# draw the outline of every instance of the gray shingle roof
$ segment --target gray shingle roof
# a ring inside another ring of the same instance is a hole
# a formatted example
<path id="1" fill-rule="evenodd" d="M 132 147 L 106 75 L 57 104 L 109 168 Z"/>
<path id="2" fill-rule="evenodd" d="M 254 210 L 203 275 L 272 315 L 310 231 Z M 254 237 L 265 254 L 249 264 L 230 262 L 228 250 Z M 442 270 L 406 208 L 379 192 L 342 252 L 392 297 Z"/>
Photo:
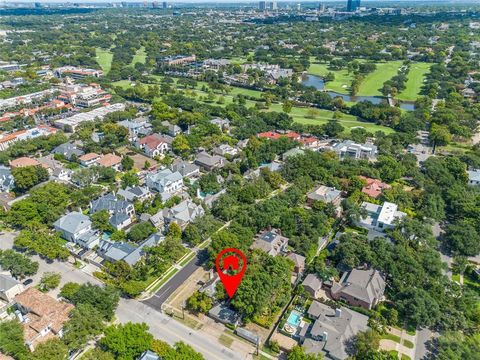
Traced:
<path id="1" fill-rule="evenodd" d="M 59 219 L 53 224 L 56 228 L 61 229 L 70 233 L 75 233 L 80 230 L 91 225 L 91 221 L 90 221 L 89 217 L 79 212 L 72 212 L 65 215 Z"/>

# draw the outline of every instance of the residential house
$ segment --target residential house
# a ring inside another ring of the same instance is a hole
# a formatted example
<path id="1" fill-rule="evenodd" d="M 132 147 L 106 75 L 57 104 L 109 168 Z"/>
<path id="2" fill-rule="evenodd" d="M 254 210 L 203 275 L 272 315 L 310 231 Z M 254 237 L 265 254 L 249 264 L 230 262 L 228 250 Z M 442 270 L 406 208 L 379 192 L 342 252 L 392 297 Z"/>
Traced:
<path id="1" fill-rule="evenodd" d="M 55 337 L 61 337 L 63 334 L 63 326 L 68 321 L 70 313 L 75 307 L 71 304 L 57 301 L 48 295 L 41 292 L 34 287 L 30 287 L 22 293 L 17 295 L 15 299 L 17 309 L 16 314 L 23 327 L 24 337 L 26 346 L 33 352 L 37 345 Z"/>
<path id="2" fill-rule="evenodd" d="M 349 272 L 345 272 L 338 283 L 334 282 L 330 290 L 332 298 L 345 301 L 352 306 L 358 306 L 367 309 L 371 309 L 383 299 L 385 288 L 385 279 L 378 270 L 370 269 L 354 269 Z"/>
<path id="3" fill-rule="evenodd" d="M 281 230 L 277 229 L 268 229 L 257 234 L 251 247 L 255 249 L 260 249 L 272 256 L 276 256 L 282 253 L 286 252 L 288 244 L 289 239 L 281 235 Z"/>
<path id="4" fill-rule="evenodd" d="M 10 168 L 4 166 L 0 166 L 0 192 L 10 192 L 14 187 L 14 179 L 12 174 Z"/>
<path id="5" fill-rule="evenodd" d="M 10 166 L 12 169 L 17 168 L 25 167 L 30 166 L 37 166 L 41 165 L 39 161 L 33 158 L 25 157 L 21 157 L 10 161 Z"/>
<path id="6" fill-rule="evenodd" d="M 79 157 L 80 164 L 85 167 L 90 167 L 96 164 L 98 160 L 101 156 L 95 153 L 88 153 Z"/>
<path id="7" fill-rule="evenodd" d="M 160 193 L 169 193 L 169 194 L 177 192 L 181 190 L 183 186 L 183 179 L 182 175 L 178 172 L 173 172 L 167 168 L 157 172 L 153 174 L 147 174 L 145 182 L 148 188 L 158 191 Z"/>
<path id="8" fill-rule="evenodd" d="M 468 178 L 468 183 L 469 185 L 478 186 L 480 185 L 480 170 L 469 170 L 468 172 L 467 170 Z"/>
<path id="9" fill-rule="evenodd" d="M 311 206 L 317 201 L 321 201 L 325 203 L 330 203 L 336 207 L 340 206 L 340 204 L 342 199 L 341 195 L 341 191 L 336 189 L 333 187 L 328 187 L 324 185 L 320 185 L 311 192 L 307 194 L 307 203 Z"/>
<path id="10" fill-rule="evenodd" d="M 306 136 L 308 137 L 303 137 L 300 139 L 300 143 L 301 143 L 303 148 L 310 149 L 316 149 L 319 147 L 320 143 L 319 139 L 313 136 Z"/>
<path id="11" fill-rule="evenodd" d="M 213 149 L 213 153 L 217 155 L 224 156 L 222 157 L 228 156 L 232 158 L 236 156 L 240 153 L 240 150 L 227 144 L 220 144 L 220 145 L 216 147 Z"/>
<path id="12" fill-rule="evenodd" d="M 322 285 L 322 280 L 315 274 L 308 274 L 306 278 L 304 280 L 302 284 L 305 290 L 312 298 L 317 299 L 320 297 Z"/>
<path id="13" fill-rule="evenodd" d="M 55 168 L 51 173 L 51 179 L 55 181 L 63 182 L 67 182 L 71 181 L 71 178 L 74 172 L 72 170 L 61 167 L 57 168 Z"/>
<path id="14" fill-rule="evenodd" d="M 398 207 L 395 203 L 386 202 L 382 205 L 379 205 L 367 202 L 363 202 L 361 207 L 367 211 L 367 216 L 362 218 L 358 221 L 358 225 L 367 229 L 382 232 L 386 229 L 395 227 L 395 220 L 400 219 L 406 216 L 405 212 L 397 211 Z"/>
<path id="15" fill-rule="evenodd" d="M 23 292 L 25 288 L 23 284 L 14 278 L 8 273 L 0 273 L 0 300 L 2 300 L 8 304 L 14 300 L 15 296 Z"/>
<path id="16" fill-rule="evenodd" d="M 144 241 L 139 246 L 134 246 L 124 242 L 118 242 L 102 239 L 96 252 L 105 260 L 113 263 L 121 260 L 125 261 L 128 265 L 133 266 L 144 256 L 146 248 L 154 246 L 159 244 L 165 240 L 165 237 L 160 232 L 152 235 Z"/>
<path id="17" fill-rule="evenodd" d="M 378 152 L 377 146 L 372 143 L 368 142 L 364 144 L 359 144 L 354 142 L 350 140 L 347 140 L 336 144 L 331 148 L 338 155 L 340 159 L 350 158 L 359 159 L 370 160 L 372 161 L 376 159 Z"/>
<path id="18" fill-rule="evenodd" d="M 229 132 L 230 130 L 230 120 L 226 119 L 219 118 L 215 118 L 215 119 L 210 120 L 210 123 L 218 126 L 220 129 L 221 130 L 225 132 Z"/>
<path id="19" fill-rule="evenodd" d="M 92 214 L 102 210 L 106 210 L 110 215 L 109 221 L 112 226 L 118 230 L 120 230 L 126 227 L 131 224 L 133 219 L 135 215 L 135 210 L 133 204 L 125 200 L 121 200 L 116 197 L 114 193 L 110 193 L 90 202 L 90 213 Z"/>
<path id="20" fill-rule="evenodd" d="M 315 354 L 322 353 L 326 359 L 339 360 L 346 360 L 350 355 L 349 350 L 349 346 L 355 338 L 358 333 L 368 330 L 368 316 L 359 313 L 344 307 L 334 309 L 325 304 L 315 301 L 313 301 L 309 308 L 307 313 L 309 318 L 315 322 L 309 326 L 306 331 L 302 333 L 301 341 L 307 354 Z"/>
<path id="21" fill-rule="evenodd" d="M 217 155 L 211 155 L 204 151 L 198 153 L 196 157 L 194 162 L 205 172 L 209 172 L 215 169 L 220 168 L 224 166 L 226 161 L 224 157 Z"/>
<path id="22" fill-rule="evenodd" d="M 305 269 L 305 261 L 306 261 L 305 257 L 296 253 L 292 252 L 290 252 L 286 257 L 291 260 L 294 264 L 294 269 L 291 280 L 292 284 L 294 284 L 299 280 Z"/>
<path id="23" fill-rule="evenodd" d="M 91 249 L 99 244 L 100 239 L 98 233 L 92 227 L 92 223 L 89 217 L 79 212 L 72 212 L 63 216 L 53 224 L 55 230 L 61 233 L 61 237 L 68 241 L 72 242 L 86 249 Z"/>
<path id="24" fill-rule="evenodd" d="M 52 151 L 53 154 L 58 154 L 63 156 L 68 160 L 72 160 L 72 158 L 78 158 L 83 155 L 85 154 L 83 150 L 79 149 L 77 145 L 73 142 L 68 142 L 63 144 L 59 145 L 55 148 Z"/>
<path id="25" fill-rule="evenodd" d="M 301 155 L 302 155 L 306 152 L 302 149 L 298 148 L 293 148 L 289 150 L 282 154 L 282 160 L 284 161 L 288 159 L 290 157 Z"/>
<path id="26" fill-rule="evenodd" d="M 366 185 L 362 188 L 362 192 L 368 195 L 373 198 L 377 198 L 382 194 L 384 190 L 389 189 L 391 189 L 391 186 L 381 181 L 381 180 L 369 178 L 364 176 L 359 176 L 359 178 L 365 181 Z"/>
<path id="27" fill-rule="evenodd" d="M 193 221 L 197 218 L 203 216 L 205 212 L 202 206 L 196 204 L 188 199 L 183 201 L 169 209 L 164 209 L 163 215 L 164 221 L 165 226 L 169 226 L 170 223 L 174 222 L 178 224 L 182 229 L 186 227 L 189 223 Z"/>
<path id="28" fill-rule="evenodd" d="M 112 153 L 108 154 L 106 154 L 97 159 L 96 164 L 103 167 L 110 168 L 114 169 L 116 171 L 120 171 L 121 169 L 121 164 L 122 158 Z"/>
<path id="29" fill-rule="evenodd" d="M 122 126 L 128 129 L 129 133 L 129 141 L 136 141 L 139 136 L 149 135 L 151 131 L 151 125 L 148 120 L 149 119 L 143 118 L 139 118 L 134 120 L 125 120 L 118 122 L 118 125 Z"/>
<path id="30" fill-rule="evenodd" d="M 221 323 L 236 326 L 239 324 L 241 319 L 240 314 L 231 308 L 225 303 L 223 302 L 216 305 L 209 310 L 208 315 L 215 320 Z"/>
<path id="31" fill-rule="evenodd" d="M 139 140 L 137 140 L 136 145 L 139 148 L 143 150 L 146 155 L 152 158 L 166 153 L 171 149 L 171 145 L 174 139 L 166 135 L 155 134 L 151 134 Z"/>
<path id="32" fill-rule="evenodd" d="M 166 128 L 166 132 L 169 136 L 174 137 L 182 133 L 182 129 L 177 125 L 173 124 L 171 124 L 167 121 L 162 121 L 161 125 Z"/>
<path id="33" fill-rule="evenodd" d="M 172 164 L 170 169 L 174 172 L 179 172 L 184 178 L 186 177 L 190 179 L 196 178 L 200 176 L 200 167 L 192 163 L 190 163 L 180 159 L 175 159 Z"/>
<path id="34" fill-rule="evenodd" d="M 149 199 L 153 197 L 155 195 L 147 188 L 149 187 L 141 186 L 135 186 L 133 187 L 129 186 L 124 189 L 120 189 L 117 194 L 122 197 L 126 200 L 132 202 L 132 203 L 137 200 L 141 201 L 142 202 Z"/>

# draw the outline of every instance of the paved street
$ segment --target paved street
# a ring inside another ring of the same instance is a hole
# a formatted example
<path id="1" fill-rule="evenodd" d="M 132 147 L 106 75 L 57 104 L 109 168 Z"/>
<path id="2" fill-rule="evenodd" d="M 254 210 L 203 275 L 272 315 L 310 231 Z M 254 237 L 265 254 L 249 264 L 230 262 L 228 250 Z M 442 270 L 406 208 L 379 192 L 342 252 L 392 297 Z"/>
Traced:
<path id="1" fill-rule="evenodd" d="M 94 284 L 102 284 L 99 280 L 76 268 L 70 262 L 64 262 L 54 261 L 48 262 L 36 255 L 30 257 L 31 259 L 39 263 L 39 267 L 38 271 L 34 276 L 30 277 L 33 281 L 33 282 L 30 286 L 38 284 L 42 276 L 46 272 L 55 272 L 61 274 L 61 282 L 58 288 L 50 292 L 50 295 L 56 296 L 63 285 L 68 282 L 74 282 L 82 284 L 85 283 L 90 282 Z M 0 236 L 0 250 L 12 249 L 14 239 L 18 233 L 5 233 Z"/>
<path id="2" fill-rule="evenodd" d="M 121 299 L 116 314 L 118 321 L 122 323 L 131 322 L 139 323 L 144 321 L 150 328 L 150 332 L 157 338 L 167 342 L 172 345 L 177 342 L 182 341 L 190 345 L 196 350 L 203 354 L 206 359 L 211 360 L 229 360 L 227 359 L 237 360 L 252 359 L 251 354 L 241 353 L 236 350 L 235 352 L 220 344 L 215 337 L 200 330 L 196 331 L 169 317 L 155 310 L 143 303 L 133 300 Z"/>
<path id="3" fill-rule="evenodd" d="M 197 254 L 190 262 L 177 273 L 165 284 L 161 287 L 157 293 L 150 298 L 141 302 L 155 309 L 160 310 L 163 303 L 169 298 L 171 294 L 185 282 L 187 278 L 191 276 L 195 271 L 205 263 L 208 258 L 207 250 L 200 250 Z"/>
<path id="4" fill-rule="evenodd" d="M 430 356 L 430 352 L 427 346 L 431 339 L 436 337 L 439 335 L 436 333 L 434 333 L 428 329 L 423 329 L 419 331 L 417 331 L 417 336 L 415 356 L 415 360 L 426 360 L 431 358 Z"/>

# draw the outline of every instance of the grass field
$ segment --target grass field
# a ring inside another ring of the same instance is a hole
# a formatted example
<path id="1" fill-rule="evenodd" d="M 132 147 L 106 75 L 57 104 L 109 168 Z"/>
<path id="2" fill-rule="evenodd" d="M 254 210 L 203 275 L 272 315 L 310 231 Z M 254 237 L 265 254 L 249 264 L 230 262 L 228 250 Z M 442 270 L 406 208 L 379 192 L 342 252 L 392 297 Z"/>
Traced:
<path id="1" fill-rule="evenodd" d="M 309 112 L 313 108 L 297 107 L 294 106 L 290 114 L 295 122 L 303 124 L 317 125 L 321 125 L 326 123 L 333 118 L 334 111 L 322 109 L 314 109 L 317 113 L 314 118 L 309 117 Z M 377 131 L 383 131 L 386 135 L 395 131 L 391 128 L 371 123 L 358 121 L 355 116 L 347 114 L 342 114 L 342 118 L 338 121 L 345 127 L 345 131 L 349 133 L 352 128 L 362 127 L 369 132 L 375 133 Z M 221 95 L 225 101 L 224 106 L 233 102 L 234 96 L 240 94 L 251 96 L 256 98 L 260 98 L 262 92 L 236 87 L 232 87 L 232 91 L 227 95 L 223 95 L 215 94 L 215 99 L 212 103 L 214 106 Z M 195 90 L 186 90 L 191 94 L 195 94 L 195 98 L 199 101 L 201 96 L 207 96 L 206 92 L 200 90 L 205 83 L 199 82 Z M 125 89 L 133 85 L 132 81 L 126 80 L 122 80 L 113 83 L 112 85 L 121 87 Z M 282 104 L 272 104 L 269 109 L 264 111 L 271 111 L 282 112 Z M 246 100 L 246 106 L 248 107 L 255 106 L 255 102 L 251 100 Z"/>
<path id="2" fill-rule="evenodd" d="M 426 74 L 430 71 L 432 64 L 426 63 L 412 63 L 408 75 L 408 79 L 406 83 L 406 89 L 401 92 L 397 97 L 399 100 L 410 101 L 415 101 L 419 95 L 425 79 Z"/>
<path id="3" fill-rule="evenodd" d="M 345 94 L 348 94 L 351 83 L 353 79 L 353 74 L 348 74 L 348 70 L 328 70 L 328 64 L 313 63 L 313 61 L 308 70 L 308 74 L 319 76 L 326 76 L 331 71 L 335 76 L 335 80 L 330 82 L 326 83 L 326 88 L 329 90 Z"/>
<path id="4" fill-rule="evenodd" d="M 97 62 L 101 67 L 105 74 L 107 74 L 110 70 L 113 57 L 113 55 L 110 51 L 99 48 L 96 48 L 96 60 Z"/>
<path id="5" fill-rule="evenodd" d="M 137 50 L 135 55 L 134 56 L 130 65 L 130 66 L 134 66 L 136 63 L 140 63 L 145 64 L 147 55 L 144 46 L 141 47 L 141 48 Z"/>
<path id="6" fill-rule="evenodd" d="M 322 109 L 314 109 L 318 112 L 314 119 L 309 117 L 309 111 L 312 108 L 294 107 L 293 108 L 290 114 L 295 122 L 308 125 L 323 125 L 333 118 L 334 111 Z M 370 132 L 383 131 L 386 135 L 395 131 L 393 129 L 383 126 L 371 123 L 358 121 L 355 116 L 347 114 L 342 114 L 342 118 L 338 119 L 341 125 L 345 127 L 345 132 L 350 132 L 351 129 L 361 127 Z M 270 111 L 282 112 L 282 104 L 274 104 L 270 107 Z"/>
<path id="7" fill-rule="evenodd" d="M 357 96 L 382 96 L 380 90 L 383 86 L 384 82 L 390 79 L 397 74 L 399 68 L 401 67 L 402 63 L 401 61 L 392 61 L 384 63 L 376 63 L 377 67 L 375 71 L 367 75 L 360 85 L 359 90 Z"/>

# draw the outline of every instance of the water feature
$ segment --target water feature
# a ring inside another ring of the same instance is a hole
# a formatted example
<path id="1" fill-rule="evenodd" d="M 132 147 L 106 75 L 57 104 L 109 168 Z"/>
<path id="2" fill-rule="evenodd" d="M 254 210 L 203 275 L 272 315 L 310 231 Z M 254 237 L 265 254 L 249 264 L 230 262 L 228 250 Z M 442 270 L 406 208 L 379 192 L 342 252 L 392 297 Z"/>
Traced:
<path id="1" fill-rule="evenodd" d="M 290 314 L 287 320 L 287 321 L 290 325 L 294 327 L 298 327 L 301 321 L 302 315 L 297 311 L 293 310 Z"/>
<path id="2" fill-rule="evenodd" d="M 387 101 L 386 98 L 378 96 L 353 96 L 345 94 L 338 93 L 333 91 L 326 91 L 332 98 L 341 97 L 344 101 L 349 102 L 356 102 L 369 101 L 374 104 L 379 104 Z M 302 84 L 306 86 L 312 86 L 319 90 L 323 90 L 325 87 L 324 81 L 321 77 L 313 75 L 307 75 L 302 78 Z M 409 111 L 414 111 L 414 102 L 400 102 L 400 108 Z"/>

